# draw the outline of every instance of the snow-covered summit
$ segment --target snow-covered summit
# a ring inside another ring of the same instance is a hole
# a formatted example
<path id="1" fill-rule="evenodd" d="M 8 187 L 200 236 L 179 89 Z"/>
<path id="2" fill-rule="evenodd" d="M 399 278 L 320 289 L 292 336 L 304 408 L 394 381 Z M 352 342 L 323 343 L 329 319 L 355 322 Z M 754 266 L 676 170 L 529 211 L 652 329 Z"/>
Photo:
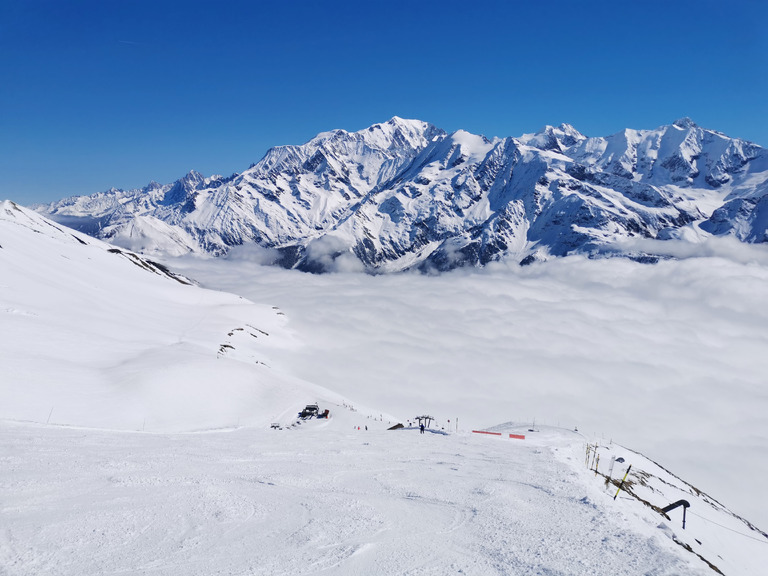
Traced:
<path id="1" fill-rule="evenodd" d="M 564 123 L 556 127 L 547 125 L 540 131 L 536 133 L 524 135 L 518 139 L 521 143 L 538 148 L 542 150 L 554 150 L 558 152 L 562 152 L 568 148 L 586 139 L 587 138 L 569 124 Z"/>
<path id="2" fill-rule="evenodd" d="M 422 147 L 435 136 L 442 132 L 430 124 L 419 120 L 406 120 L 396 116 L 386 122 L 375 124 L 365 129 L 355 132 L 351 132 L 341 129 L 323 132 L 311 139 L 305 146 L 312 148 L 318 148 L 325 144 L 348 141 L 357 142 L 363 142 L 372 150 L 388 151 L 395 153 L 401 150 L 409 150 Z"/>
<path id="3" fill-rule="evenodd" d="M 766 195 L 768 179 L 768 152 L 760 146 L 700 127 L 687 117 L 651 130 L 628 129 L 606 137 L 585 137 L 571 125 L 547 126 L 536 134 L 492 140 L 460 130 L 450 134 L 426 122 L 396 117 L 356 132 L 337 130 L 322 133 L 303 145 L 271 148 L 257 164 L 228 178 L 205 178 L 194 172 L 171 184 L 71 198 L 34 208 L 58 221 L 98 237 L 151 254 L 224 254 L 233 246 L 252 243 L 273 251 L 275 264 L 315 271 L 334 270 L 336 260 L 357 259 L 358 267 L 374 273 L 406 269 L 441 270 L 505 259 L 527 262 L 574 253 L 622 253 L 616 242 L 634 238 L 664 239 L 728 234 L 748 243 L 766 241 Z M 631 257 L 652 259 L 654 255 L 627 253 Z"/>
<path id="4" fill-rule="evenodd" d="M 695 122 L 691 118 L 687 117 L 682 118 L 678 119 L 673 122 L 673 126 L 682 129 L 687 129 L 692 128 L 697 126 Z"/>

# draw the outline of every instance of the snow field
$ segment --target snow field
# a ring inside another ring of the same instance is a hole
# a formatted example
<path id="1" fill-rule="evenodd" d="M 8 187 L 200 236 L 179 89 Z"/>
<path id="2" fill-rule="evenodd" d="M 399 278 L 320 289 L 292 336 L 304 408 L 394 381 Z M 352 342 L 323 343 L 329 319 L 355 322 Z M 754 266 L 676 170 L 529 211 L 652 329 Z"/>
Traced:
<path id="1" fill-rule="evenodd" d="M 103 431 L 0 422 L 4 475 L 0 559 L 8 576 L 116 574 L 260 575 L 303 574 L 606 574 L 711 574 L 708 567 L 681 549 L 645 519 L 616 513 L 616 506 L 567 459 L 579 452 L 584 441 L 573 433 L 556 433 L 538 443 L 505 441 L 470 435 L 418 434 L 418 430 L 386 431 L 385 424 L 335 406 L 329 422 L 309 421 L 297 429 L 270 430 L 247 428 L 226 432 L 169 435 Z M 556 457 L 554 448 L 567 454 Z"/>
<path id="2" fill-rule="evenodd" d="M 3 281 L 0 290 L 0 357 L 4 371 L 0 383 L 0 418 L 113 429 L 172 431 L 243 425 L 266 425 L 290 407 L 316 397 L 335 398 L 334 394 L 270 367 L 270 351 L 296 347 L 295 339 L 286 325 L 286 316 L 276 307 L 255 304 L 237 296 L 184 284 L 141 267 L 141 260 L 126 253 L 114 253 L 109 245 L 51 223 L 38 215 L 6 201 L 0 205 L 0 267 Z"/>

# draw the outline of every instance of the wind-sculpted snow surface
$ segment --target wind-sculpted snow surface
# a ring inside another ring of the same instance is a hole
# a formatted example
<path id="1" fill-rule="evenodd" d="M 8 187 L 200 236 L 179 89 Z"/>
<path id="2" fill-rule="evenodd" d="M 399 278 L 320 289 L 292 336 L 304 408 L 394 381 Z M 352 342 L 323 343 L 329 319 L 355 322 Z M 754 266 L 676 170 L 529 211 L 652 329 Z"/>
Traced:
<path id="1" fill-rule="evenodd" d="M 284 329 L 285 315 L 274 307 L 254 304 L 235 295 L 205 290 L 172 273 L 163 266 L 58 225 L 7 200 L 0 204 L 0 389 L 0 418 L 138 430 L 183 430 L 251 423 L 266 425 L 289 405 L 326 392 L 269 367 L 271 350 L 292 346 L 292 336 Z"/>
<path id="2" fill-rule="evenodd" d="M 462 131 L 449 134 L 425 122 L 396 118 L 358 132 L 334 131 L 321 134 L 302 146 L 280 146 L 269 151 L 262 160 L 239 175 L 206 178 L 195 172 L 170 185 L 151 184 L 141 190 L 112 190 L 91 196 L 74 197 L 36 209 L 65 224 L 134 250 L 174 256 L 190 252 L 223 255 L 232 247 L 250 243 L 268 251 L 263 259 L 283 266 L 318 272 L 355 268 L 377 273 L 415 268 L 436 271 L 506 259 L 525 263 L 575 253 L 595 255 L 607 251 L 654 262 L 659 256 L 636 251 L 615 251 L 616 241 L 630 238 L 695 239 L 709 235 L 732 235 L 745 242 L 765 243 L 768 226 L 765 197 L 768 192 L 768 152 L 759 146 L 700 127 L 687 118 L 653 130 L 626 130 L 608 137 L 587 138 L 567 124 L 517 138 L 489 139 Z"/>
<path id="3" fill-rule="evenodd" d="M 202 576 L 233 574 L 295 576 L 316 574 L 390 576 L 405 574 L 489 576 L 513 574 L 707 576 L 715 573 L 706 561 L 728 576 L 757 576 L 768 558 L 768 541 L 744 522 L 690 494 L 692 508 L 684 531 L 677 515 L 668 519 L 631 497 L 613 499 L 615 490 L 584 466 L 585 439 L 570 431 L 543 430 L 521 442 L 469 435 L 419 434 L 415 428 L 387 432 L 388 423 L 364 417 L 341 406 L 331 406 L 332 419 L 281 430 L 251 429 L 172 436 L 1 423 L 3 530 L 0 534 L 0 563 L 8 576 L 39 574 L 82 576 L 119 573 Z M 648 461 L 634 454 L 635 469 L 648 468 Z"/>

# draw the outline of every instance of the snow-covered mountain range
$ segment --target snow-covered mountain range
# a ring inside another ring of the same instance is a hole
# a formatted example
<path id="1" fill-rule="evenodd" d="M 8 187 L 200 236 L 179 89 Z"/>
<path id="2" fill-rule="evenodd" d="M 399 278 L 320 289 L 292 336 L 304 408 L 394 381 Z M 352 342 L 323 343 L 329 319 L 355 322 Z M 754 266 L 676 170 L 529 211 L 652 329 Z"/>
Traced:
<path id="1" fill-rule="evenodd" d="M 688 118 L 651 130 L 625 130 L 611 136 L 588 138 L 567 123 L 518 137 L 489 139 L 460 130 L 450 134 L 426 122 L 396 118 L 357 132 L 337 130 L 320 134 L 302 146 L 277 146 L 244 172 L 227 177 L 205 177 L 193 171 L 174 183 L 162 185 L 154 182 L 139 190 L 116 190 L 70 198 L 34 208 L 57 221 L 120 246 L 150 254 L 177 255 L 191 252 L 221 255 L 238 245 L 254 244 L 266 250 L 262 259 L 284 266 L 313 271 L 326 271 L 350 264 L 374 273 L 410 269 L 443 270 L 508 258 L 524 263 L 574 253 L 615 252 L 618 241 L 636 238 L 666 239 L 729 235 L 750 243 L 768 242 L 768 151 L 760 146 L 697 126 Z M 649 257 L 626 245 L 617 251 L 631 257 Z"/>

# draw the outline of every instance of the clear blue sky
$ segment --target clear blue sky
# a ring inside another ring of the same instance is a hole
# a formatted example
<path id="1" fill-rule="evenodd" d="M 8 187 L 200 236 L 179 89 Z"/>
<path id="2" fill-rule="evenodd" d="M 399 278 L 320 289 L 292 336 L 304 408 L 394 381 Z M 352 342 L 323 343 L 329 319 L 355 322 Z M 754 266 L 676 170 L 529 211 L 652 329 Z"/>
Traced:
<path id="1" fill-rule="evenodd" d="M 687 115 L 703 126 L 768 146 L 768 4 L 765 0 L 699 1 L 480 1 L 284 1 L 0 0 L 0 197 L 26 204 L 105 190 L 143 186 L 151 180 L 169 183 L 194 168 L 206 175 L 241 172 L 274 145 L 303 143 L 319 132 L 336 128 L 358 130 L 396 115 L 428 121 L 448 131 L 462 129 L 491 136 L 515 136 L 566 121 L 588 136 L 604 136 L 626 128 L 651 129 Z"/>

